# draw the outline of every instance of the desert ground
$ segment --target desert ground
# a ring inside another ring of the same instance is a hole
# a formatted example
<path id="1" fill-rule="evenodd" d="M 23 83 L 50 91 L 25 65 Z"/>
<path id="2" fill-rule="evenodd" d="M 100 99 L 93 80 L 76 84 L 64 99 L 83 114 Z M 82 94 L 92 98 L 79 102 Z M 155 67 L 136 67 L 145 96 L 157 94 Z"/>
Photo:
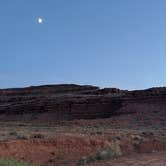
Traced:
<path id="1" fill-rule="evenodd" d="M 166 166 L 166 116 L 165 101 L 163 96 L 159 95 L 155 99 L 153 94 L 150 100 L 148 94 L 148 100 L 145 98 L 136 98 L 125 99 L 125 104 L 123 103 L 121 107 L 117 109 L 117 113 L 101 118 L 97 116 L 95 111 L 99 108 L 96 107 L 96 101 L 87 106 L 87 101 L 83 100 L 86 105 L 87 109 L 90 107 L 94 113 L 94 118 L 90 117 L 90 118 L 57 119 L 54 109 L 51 113 L 46 112 L 28 113 L 26 111 L 34 108 L 39 105 L 37 101 L 43 101 L 43 99 L 38 100 L 39 97 L 37 96 L 36 105 L 29 103 L 22 107 L 22 103 L 27 103 L 21 99 L 18 100 L 18 94 L 13 96 L 9 95 L 9 93 L 5 99 L 4 92 L 1 96 L 0 108 L 2 112 L 0 116 L 0 159 L 15 159 L 19 161 L 24 161 L 30 163 L 35 166 L 80 166 L 84 165 L 95 166 Z M 85 115 L 82 110 L 78 112 L 80 117 Z M 77 107 L 73 106 L 73 109 L 83 107 L 77 103 Z M 103 112 L 109 109 L 104 105 L 105 108 Z M 63 99 L 63 106 L 67 107 Z M 80 99 L 74 99 L 75 103 Z M 17 110 L 22 111 L 20 113 L 14 111 Z M 104 99 L 100 95 L 100 99 Z M 119 101 L 119 97 L 115 99 Z M 46 107 L 41 107 L 39 108 L 43 109 Z M 10 112 L 7 112 L 8 108 Z M 15 112 L 11 113 L 11 110 Z M 86 111 L 86 117 L 88 115 Z M 87 98 L 87 93 L 85 97 Z M 72 111 L 70 106 L 70 111 Z M 97 113 L 101 110 L 99 109 Z"/>
<path id="2" fill-rule="evenodd" d="M 62 122 L 59 124 L 50 125 L 46 124 L 44 125 L 23 123 L 13 122 L 1 123 L 0 136 L 0 154 L 1 158 L 12 158 L 29 162 L 38 166 L 54 166 L 69 165 L 73 166 L 82 165 L 97 165 L 126 166 L 130 165 L 137 166 L 142 166 L 146 165 L 155 166 L 164 166 L 166 159 L 166 128 L 162 128 L 158 129 L 155 123 L 149 127 L 144 126 L 142 121 L 136 120 L 141 125 L 129 123 L 129 115 L 126 117 L 114 117 L 106 119 L 90 120 L 79 120 Z M 101 159 L 88 160 L 91 156 L 95 158 L 96 154 L 106 151 L 105 149 L 113 149 L 115 155 L 109 154 L 105 157 L 101 155 Z M 79 163 L 82 159 L 84 161 Z M 119 123 L 121 121 L 124 123 Z"/>

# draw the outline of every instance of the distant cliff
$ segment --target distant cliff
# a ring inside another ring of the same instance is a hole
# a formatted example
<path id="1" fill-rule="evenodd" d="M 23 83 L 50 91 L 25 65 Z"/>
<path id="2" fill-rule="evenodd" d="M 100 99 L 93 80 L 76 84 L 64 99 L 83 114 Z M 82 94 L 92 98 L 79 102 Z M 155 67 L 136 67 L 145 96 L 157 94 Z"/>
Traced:
<path id="1" fill-rule="evenodd" d="M 61 85 L 54 85 L 34 86 L 25 88 L 5 89 L 0 89 L 0 121 L 8 120 L 25 121 L 33 121 L 37 120 L 42 121 L 55 122 L 63 120 L 82 119 L 86 119 L 107 118 L 114 115 L 122 114 L 126 114 L 138 112 L 143 110 L 147 112 L 152 110 L 155 111 L 159 111 L 161 110 L 166 112 L 166 87 L 156 88 L 152 88 L 144 90 L 136 90 L 134 91 L 122 90 L 114 88 L 108 88 L 100 89 L 99 87 L 86 85 L 84 86 L 72 84 L 63 84 Z"/>

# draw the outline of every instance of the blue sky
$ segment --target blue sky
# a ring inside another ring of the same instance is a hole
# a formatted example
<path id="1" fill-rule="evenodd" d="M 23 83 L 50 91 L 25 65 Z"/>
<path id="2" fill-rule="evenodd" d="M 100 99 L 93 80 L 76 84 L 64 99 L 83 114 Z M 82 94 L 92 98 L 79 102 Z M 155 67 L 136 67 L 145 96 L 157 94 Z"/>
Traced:
<path id="1" fill-rule="evenodd" d="M 103 87 L 116 87 L 124 89 L 142 89 L 154 86 L 166 86 L 166 80 L 165 74 L 166 66 L 166 0 L 0 0 L 0 88 L 17 87 L 45 84 L 73 83 L 80 84 L 91 84 Z M 43 24 L 37 24 L 37 17 L 43 18 Z"/>

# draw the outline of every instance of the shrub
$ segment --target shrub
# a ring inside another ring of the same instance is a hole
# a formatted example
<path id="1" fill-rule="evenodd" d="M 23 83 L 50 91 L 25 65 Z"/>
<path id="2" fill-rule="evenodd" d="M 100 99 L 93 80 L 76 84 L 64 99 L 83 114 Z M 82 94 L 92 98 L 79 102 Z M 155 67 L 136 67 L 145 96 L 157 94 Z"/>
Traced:
<path id="1" fill-rule="evenodd" d="M 17 139 L 27 140 L 29 138 L 27 136 L 23 135 L 19 135 L 18 134 Z"/>
<path id="2" fill-rule="evenodd" d="M 103 150 L 96 154 L 96 160 L 106 160 L 113 157 L 118 157 L 119 156 L 116 152 L 115 150 L 114 152 L 114 150 L 110 148 L 107 148 Z"/>
<path id="3" fill-rule="evenodd" d="M 14 159 L 0 159 L 0 166 L 35 166 L 30 164 L 28 164 L 30 163 L 20 162 Z"/>
<path id="4" fill-rule="evenodd" d="M 85 156 L 80 159 L 76 165 L 77 166 L 84 166 L 90 163 L 94 162 L 98 160 L 106 160 L 111 158 L 120 157 L 122 154 L 119 143 L 117 140 L 115 140 L 111 143 L 107 143 L 108 145 L 100 151 L 97 153 L 93 155 L 89 156 Z"/>
<path id="5" fill-rule="evenodd" d="M 84 166 L 91 163 L 91 162 L 95 162 L 96 160 L 95 156 L 85 156 L 81 158 L 76 165 L 77 166 Z"/>
<path id="6" fill-rule="evenodd" d="M 34 134 L 30 137 L 33 138 L 38 138 L 41 139 L 46 137 L 42 134 Z"/>
<path id="7" fill-rule="evenodd" d="M 17 132 L 15 131 L 11 132 L 8 134 L 12 136 L 17 136 Z"/>

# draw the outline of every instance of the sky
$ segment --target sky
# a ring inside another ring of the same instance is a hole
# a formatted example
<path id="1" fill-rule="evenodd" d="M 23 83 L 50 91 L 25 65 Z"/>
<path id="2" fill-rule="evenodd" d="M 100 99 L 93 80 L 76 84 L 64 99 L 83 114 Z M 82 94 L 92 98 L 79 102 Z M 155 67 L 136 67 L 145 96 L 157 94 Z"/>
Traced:
<path id="1" fill-rule="evenodd" d="M 78 84 L 89 84 L 101 87 L 115 87 L 123 89 L 142 89 L 159 86 L 166 86 L 166 30 L 166 0 L 0 0 L 0 88 L 22 87 L 27 86 L 47 84 L 73 83 Z M 38 24 L 38 18 L 42 18 L 44 23 Z"/>

